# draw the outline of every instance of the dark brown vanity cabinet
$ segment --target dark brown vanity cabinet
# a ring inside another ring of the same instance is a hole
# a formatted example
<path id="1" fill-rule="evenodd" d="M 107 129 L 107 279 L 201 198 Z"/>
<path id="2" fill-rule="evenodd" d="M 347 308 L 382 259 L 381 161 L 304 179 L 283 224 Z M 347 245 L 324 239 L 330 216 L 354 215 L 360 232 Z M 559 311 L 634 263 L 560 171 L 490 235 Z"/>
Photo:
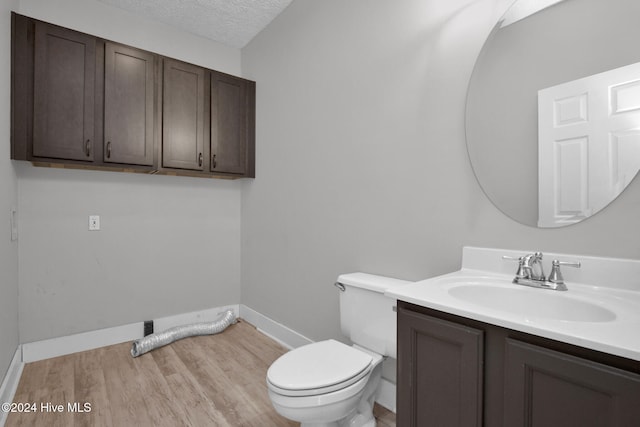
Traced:
<path id="1" fill-rule="evenodd" d="M 13 13 L 12 18 L 12 103 L 11 159 L 32 161 L 36 165 L 184 175 L 203 177 L 255 177 L 255 82 L 221 73 L 43 22 Z"/>
<path id="2" fill-rule="evenodd" d="M 37 157 L 75 160 L 93 162 L 95 151 L 94 110 L 95 96 L 96 41 L 94 37 L 43 23 L 35 22 L 33 69 L 34 80 L 33 93 L 33 135 L 32 156 Z"/>
<path id="3" fill-rule="evenodd" d="M 442 426 L 533 427 L 625 427 L 640 426 L 640 362 L 611 355 L 495 326 L 399 301 L 398 306 L 398 339 L 397 426 Z"/>
<path id="4" fill-rule="evenodd" d="M 507 339 L 505 347 L 504 410 L 504 425 L 543 427 L 552 426 L 609 427 L 618 426 L 640 426 L 640 375 L 635 374 L 609 366 L 512 339 Z"/>
<path id="5" fill-rule="evenodd" d="M 398 377 L 397 422 L 399 426 L 443 426 L 478 427 L 482 426 L 483 344 L 483 331 L 399 308 L 398 315 Z"/>

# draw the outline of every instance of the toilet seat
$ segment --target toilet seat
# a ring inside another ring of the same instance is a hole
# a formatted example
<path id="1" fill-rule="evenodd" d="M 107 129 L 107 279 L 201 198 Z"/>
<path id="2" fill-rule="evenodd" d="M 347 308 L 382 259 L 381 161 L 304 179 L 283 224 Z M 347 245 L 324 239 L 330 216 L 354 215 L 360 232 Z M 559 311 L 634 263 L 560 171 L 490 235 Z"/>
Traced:
<path id="1" fill-rule="evenodd" d="M 324 394 L 343 389 L 357 382 L 369 374 L 373 359 L 372 355 L 368 353 L 331 339 L 303 346 L 286 353 L 273 363 L 267 372 L 267 380 L 269 388 L 272 392 L 285 396 L 312 396 Z"/>

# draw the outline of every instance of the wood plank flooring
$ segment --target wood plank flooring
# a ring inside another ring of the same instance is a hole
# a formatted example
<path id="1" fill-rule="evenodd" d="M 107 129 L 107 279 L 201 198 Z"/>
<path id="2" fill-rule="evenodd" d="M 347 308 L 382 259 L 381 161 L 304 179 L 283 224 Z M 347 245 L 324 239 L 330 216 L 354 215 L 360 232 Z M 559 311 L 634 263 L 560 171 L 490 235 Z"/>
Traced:
<path id="1" fill-rule="evenodd" d="M 24 426 L 190 426 L 271 427 L 300 425 L 280 416 L 273 409 L 268 397 L 265 379 L 267 369 L 286 349 L 262 334 L 249 324 L 241 320 L 220 334 L 183 339 L 133 359 L 130 354 L 130 342 L 26 364 L 14 400 L 15 404 L 27 404 L 31 412 L 10 413 L 5 427 Z M 379 427 L 395 427 L 395 414 L 377 405 L 375 411 Z"/>

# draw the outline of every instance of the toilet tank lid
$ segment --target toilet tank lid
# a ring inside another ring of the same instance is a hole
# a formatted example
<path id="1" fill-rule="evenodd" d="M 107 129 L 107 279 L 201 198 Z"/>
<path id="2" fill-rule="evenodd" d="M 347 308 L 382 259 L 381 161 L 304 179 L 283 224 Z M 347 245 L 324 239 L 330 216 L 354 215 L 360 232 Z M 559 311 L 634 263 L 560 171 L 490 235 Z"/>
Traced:
<path id="1" fill-rule="evenodd" d="M 356 273 L 342 274 L 338 276 L 337 282 L 344 285 L 356 287 L 383 293 L 386 290 L 393 287 L 407 284 L 412 282 L 383 276 L 381 276 L 359 272 Z"/>

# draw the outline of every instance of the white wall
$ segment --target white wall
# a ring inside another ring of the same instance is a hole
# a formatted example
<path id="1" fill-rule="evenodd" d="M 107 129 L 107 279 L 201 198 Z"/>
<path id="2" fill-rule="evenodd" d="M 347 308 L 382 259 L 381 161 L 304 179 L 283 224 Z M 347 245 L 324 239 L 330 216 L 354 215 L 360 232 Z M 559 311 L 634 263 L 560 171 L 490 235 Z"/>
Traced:
<path id="1" fill-rule="evenodd" d="M 17 185 L 16 174 L 10 159 L 10 81 L 11 19 L 10 14 L 11 8 L 17 6 L 17 1 L 1 1 L 0 6 L 0 58 L 4 58 L 0 62 L 0 384 L 5 375 L 19 342 L 18 329 L 18 246 L 16 241 L 11 242 L 11 237 L 9 213 L 12 207 L 17 207 Z"/>
<path id="2" fill-rule="evenodd" d="M 27 342 L 240 302 L 240 220 L 241 182 L 235 181 L 88 171 L 36 168 L 25 162 L 16 162 L 19 190 L 20 243 L 19 248 L 20 299 L 20 341 Z M 93 0 L 21 0 L 18 13 L 229 73 L 240 74 L 240 52 L 152 21 L 147 21 Z M 94 233 L 87 230 L 89 214 L 101 214 L 102 230 Z M 2 115 L 8 117 L 8 105 Z"/>
<path id="3" fill-rule="evenodd" d="M 295 0 L 281 15 L 243 50 L 243 74 L 257 81 L 257 180 L 244 183 L 242 210 L 242 302 L 248 306 L 314 339 L 340 336 L 337 292 L 332 284 L 339 273 L 362 271 L 412 280 L 417 280 L 459 269 L 462 245 L 470 245 L 639 258 L 640 180 L 636 180 L 605 212 L 576 226 L 555 230 L 539 230 L 518 224 L 502 214 L 488 201 L 475 179 L 466 152 L 464 120 L 466 90 L 475 60 L 487 34 L 511 1 L 507 0 L 324 0 Z"/>

